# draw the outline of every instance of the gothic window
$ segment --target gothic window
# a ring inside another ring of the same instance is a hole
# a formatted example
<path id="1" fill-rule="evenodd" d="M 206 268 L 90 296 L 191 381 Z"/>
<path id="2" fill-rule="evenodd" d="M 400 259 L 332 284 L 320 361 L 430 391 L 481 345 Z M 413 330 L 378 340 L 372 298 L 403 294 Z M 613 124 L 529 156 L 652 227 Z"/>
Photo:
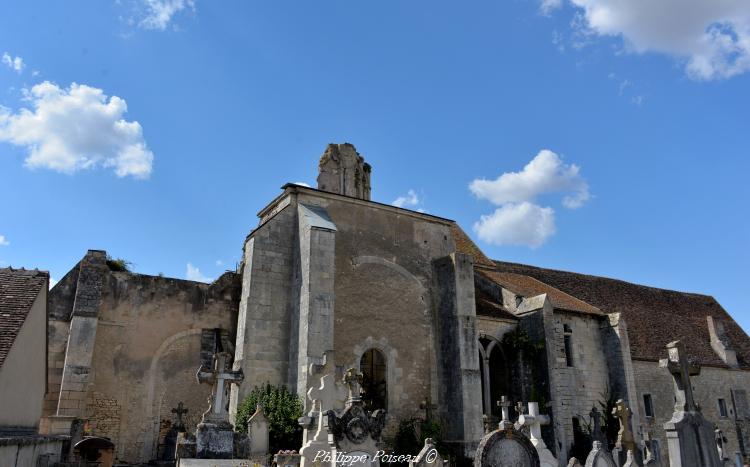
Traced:
<path id="1" fill-rule="evenodd" d="M 384 356 L 378 349 L 369 349 L 363 355 L 360 361 L 360 370 L 363 376 L 362 397 L 364 404 L 368 410 L 387 409 L 387 394 L 386 365 Z"/>
<path id="2" fill-rule="evenodd" d="M 572 331 L 569 325 L 565 324 L 564 327 L 564 348 L 566 363 L 567 367 L 573 367 L 574 365 L 572 350 Z"/>
<path id="3" fill-rule="evenodd" d="M 648 417 L 654 417 L 654 413 L 653 402 L 651 394 L 644 394 L 643 396 L 644 402 L 645 416 Z"/>
<path id="4" fill-rule="evenodd" d="M 718 400 L 718 404 L 719 412 L 720 416 L 724 418 L 728 417 L 728 414 L 727 407 L 725 399 L 721 398 L 719 399 Z"/>

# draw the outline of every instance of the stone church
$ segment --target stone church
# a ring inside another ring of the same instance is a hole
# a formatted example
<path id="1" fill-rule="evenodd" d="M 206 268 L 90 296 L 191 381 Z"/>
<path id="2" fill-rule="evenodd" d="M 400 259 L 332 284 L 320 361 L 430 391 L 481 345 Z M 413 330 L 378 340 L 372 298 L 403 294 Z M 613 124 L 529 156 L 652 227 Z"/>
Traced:
<path id="1" fill-rule="evenodd" d="M 159 458 L 175 407 L 181 402 L 188 410 L 185 421 L 191 431 L 206 408 L 210 387 L 196 382 L 196 369 L 209 359 L 217 339 L 234 354 L 233 368 L 244 372 L 244 382 L 230 386 L 229 411 L 234 414 L 240 401 L 256 386 L 269 382 L 291 388 L 303 398 L 311 384 L 309 368 L 331 357 L 340 369 L 357 368 L 364 374 L 364 398 L 371 407 L 387 410 L 386 441 L 394 436 L 400 420 L 424 416 L 424 408 L 434 405 L 443 429 L 443 441 L 460 454 L 470 456 L 484 432 L 484 423 L 496 424 L 502 395 L 514 402 L 538 402 L 552 422 L 543 429 L 544 439 L 562 465 L 586 446 L 593 406 L 604 412 L 614 400 L 624 399 L 633 411 L 631 425 L 639 447 L 647 440 L 667 462 L 663 425 L 672 415 L 675 400 L 670 372 L 658 366 L 668 342 L 681 340 L 702 373 L 693 379 L 695 393 L 705 416 L 723 430 L 729 451 L 750 455 L 750 407 L 746 396 L 750 379 L 750 339 L 713 297 L 647 287 L 618 280 L 490 260 L 453 220 L 371 201 L 371 168 L 350 144 L 330 144 L 320 159 L 317 189 L 288 183 L 258 214 L 259 224 L 245 238 L 240 266 L 208 284 L 115 270 L 104 251 L 90 250 L 48 294 L 47 388 L 39 432 L 54 434 L 77 430 L 111 439 L 120 462 L 140 463 Z"/>

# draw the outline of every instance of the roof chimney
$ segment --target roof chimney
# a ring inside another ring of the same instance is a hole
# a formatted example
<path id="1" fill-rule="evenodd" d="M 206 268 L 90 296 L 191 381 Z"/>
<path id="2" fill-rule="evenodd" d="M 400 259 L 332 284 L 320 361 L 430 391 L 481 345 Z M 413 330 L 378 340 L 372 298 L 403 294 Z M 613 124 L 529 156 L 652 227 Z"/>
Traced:
<path id="1" fill-rule="evenodd" d="M 371 192 L 370 178 L 371 174 L 371 166 L 365 162 L 363 157 L 359 155 L 354 146 L 348 143 L 342 144 L 329 144 L 319 162 L 319 174 L 317 180 L 319 190 L 326 191 L 365 200 L 370 200 Z"/>

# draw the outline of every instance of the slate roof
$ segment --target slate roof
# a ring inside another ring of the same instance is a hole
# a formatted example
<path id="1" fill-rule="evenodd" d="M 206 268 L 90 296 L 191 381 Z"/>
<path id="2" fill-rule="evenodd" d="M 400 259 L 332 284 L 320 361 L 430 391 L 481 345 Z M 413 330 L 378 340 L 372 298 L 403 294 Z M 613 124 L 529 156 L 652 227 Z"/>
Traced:
<path id="1" fill-rule="evenodd" d="M 690 358 L 703 365 L 727 367 L 711 347 L 707 321 L 707 315 L 722 321 L 741 368 L 750 370 L 750 338 L 712 296 L 655 288 L 614 279 L 577 273 L 542 268 L 520 264 L 495 261 L 499 271 L 529 276 L 594 305 L 606 313 L 621 313 L 628 325 L 631 354 L 634 359 L 654 361 L 666 356 L 665 345 L 677 339 L 682 341 Z"/>
<path id="2" fill-rule="evenodd" d="M 24 323 L 33 304 L 43 287 L 47 287 L 49 275 L 46 271 L 5 268 L 0 268 L 0 368 L 2 367 L 18 334 Z"/>
<path id="3" fill-rule="evenodd" d="M 477 273 L 482 274 L 490 280 L 519 295 L 526 297 L 531 297 L 543 294 L 547 294 L 548 299 L 556 309 L 566 310 L 576 312 L 595 315 L 605 315 L 598 308 L 536 279 L 527 275 L 497 271 L 498 270 L 477 270 Z"/>

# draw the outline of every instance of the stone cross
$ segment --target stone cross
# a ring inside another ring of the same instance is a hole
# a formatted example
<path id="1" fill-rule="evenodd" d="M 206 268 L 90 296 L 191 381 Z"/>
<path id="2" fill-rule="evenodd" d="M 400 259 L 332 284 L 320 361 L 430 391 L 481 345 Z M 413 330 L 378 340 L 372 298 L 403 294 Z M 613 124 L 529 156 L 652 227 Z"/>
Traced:
<path id="1" fill-rule="evenodd" d="M 511 406 L 511 402 L 507 399 L 507 397 L 503 395 L 499 401 L 497 401 L 497 406 L 502 409 L 501 410 L 502 414 L 502 418 L 501 421 L 509 421 L 509 407 Z"/>
<path id="2" fill-rule="evenodd" d="M 681 341 L 675 341 L 667 344 L 668 358 L 660 360 L 660 367 L 667 368 L 674 380 L 675 392 L 676 397 L 675 408 L 675 412 L 688 412 L 699 411 L 694 398 L 690 377 L 700 374 L 700 366 L 689 363 L 684 346 Z"/>
<path id="3" fill-rule="evenodd" d="M 525 413 L 525 406 L 523 402 L 522 401 L 518 401 L 516 404 L 516 411 L 519 418 Z"/>
<path id="4" fill-rule="evenodd" d="M 421 403 L 420 404 L 420 409 L 425 410 L 425 416 L 427 421 L 432 420 L 432 411 L 438 409 L 437 405 L 431 403 L 431 399 L 428 395 L 425 400 Z"/>
<path id="5" fill-rule="evenodd" d="M 230 354 L 226 352 L 215 352 L 213 359 L 213 367 L 209 370 L 202 366 L 199 369 L 196 376 L 200 383 L 212 384 L 212 396 L 209 404 L 209 408 L 204 414 L 204 423 L 207 417 L 219 422 L 228 422 L 228 413 L 225 406 L 224 399 L 226 391 L 226 385 L 230 383 L 239 383 L 243 381 L 244 376 L 241 370 L 235 371 L 228 370 Z"/>
<path id="6" fill-rule="evenodd" d="M 716 424 L 715 426 L 715 440 L 720 459 L 724 460 L 728 458 L 725 452 L 725 445 L 728 441 L 723 432 Z"/>
<path id="7" fill-rule="evenodd" d="M 363 375 L 353 368 L 349 368 L 344 375 L 344 383 L 349 387 L 349 397 L 346 404 L 349 406 L 361 402 L 361 387 L 363 380 Z"/>
<path id="8" fill-rule="evenodd" d="M 546 415 L 539 415 L 539 407 L 537 402 L 528 402 L 529 414 L 521 414 L 518 421 L 520 425 L 527 426 L 529 427 L 530 435 L 530 439 L 535 446 L 537 445 L 539 441 L 542 441 L 541 426 L 550 424 L 550 417 Z"/>
<path id="9" fill-rule="evenodd" d="M 604 434 L 601 428 L 601 412 L 594 406 L 589 414 L 591 418 L 592 425 L 592 437 L 594 441 L 604 442 Z"/>
<path id="10" fill-rule="evenodd" d="M 630 430 L 629 424 L 632 413 L 623 399 L 619 399 L 613 409 L 612 414 L 618 418 L 620 426 L 617 439 L 616 446 L 626 451 L 637 449 L 632 432 Z"/>
<path id="11" fill-rule="evenodd" d="M 328 410 L 340 410 L 347 399 L 347 390 L 335 382 L 335 375 L 331 373 L 320 378 L 320 386 L 313 387 L 309 389 L 307 395 L 309 400 L 313 401 L 313 409 L 319 411 L 321 414 Z"/>
<path id="12" fill-rule="evenodd" d="M 188 413 L 188 409 L 184 408 L 184 404 L 181 400 L 176 407 L 171 409 L 171 413 L 175 413 L 177 418 L 174 426 L 177 431 L 185 430 L 184 429 L 183 415 Z"/>

